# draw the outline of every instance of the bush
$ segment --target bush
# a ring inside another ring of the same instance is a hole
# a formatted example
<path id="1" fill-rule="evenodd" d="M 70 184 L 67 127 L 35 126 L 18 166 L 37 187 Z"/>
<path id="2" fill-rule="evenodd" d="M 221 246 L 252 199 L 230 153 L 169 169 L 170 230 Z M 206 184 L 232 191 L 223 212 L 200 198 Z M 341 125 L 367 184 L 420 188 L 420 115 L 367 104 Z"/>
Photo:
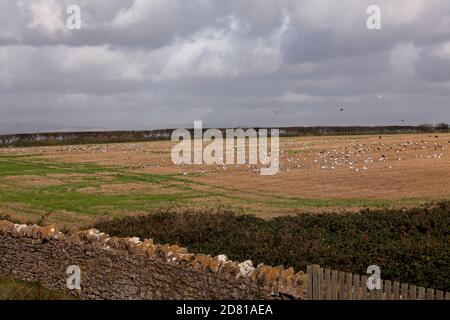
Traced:
<path id="1" fill-rule="evenodd" d="M 427 123 L 423 123 L 418 126 L 418 127 L 424 131 L 429 132 L 434 130 L 435 126 L 432 124 Z"/>
<path id="2" fill-rule="evenodd" d="M 315 264 L 343 271 L 364 274 L 369 265 L 375 264 L 381 267 L 383 278 L 443 290 L 450 291 L 450 202 L 410 209 L 366 210 L 356 213 L 340 214 L 336 213 L 314 214 L 307 213 L 265 220 L 249 215 L 237 215 L 230 212 L 220 212 L 212 214 L 203 212 L 195 212 L 177 213 L 167 212 L 100 222 L 95 227 L 114 236 L 137 236 L 141 238 L 151 238 L 160 243 L 175 243 L 186 247 L 193 252 L 201 252 L 213 255 L 226 254 L 229 258 L 239 261 L 250 259 L 255 263 L 290 266 L 298 270 L 305 270 L 307 265 Z"/>
<path id="3" fill-rule="evenodd" d="M 436 125 L 435 128 L 437 130 L 441 131 L 445 131 L 449 130 L 449 124 L 445 123 L 440 123 Z"/>

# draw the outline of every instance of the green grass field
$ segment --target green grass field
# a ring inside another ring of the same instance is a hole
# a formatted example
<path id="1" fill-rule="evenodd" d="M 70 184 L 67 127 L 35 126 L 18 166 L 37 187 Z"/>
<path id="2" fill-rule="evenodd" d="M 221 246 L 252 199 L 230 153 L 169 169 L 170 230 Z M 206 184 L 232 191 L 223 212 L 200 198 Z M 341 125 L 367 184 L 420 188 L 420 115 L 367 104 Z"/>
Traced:
<path id="1" fill-rule="evenodd" d="M 53 290 L 48 290 L 38 283 L 34 282 L 28 282 L 14 279 L 0 275 L 0 300 L 63 300 L 72 299 L 74 298 L 62 292 L 57 291 Z"/>
<path id="2" fill-rule="evenodd" d="M 48 222 L 60 224 L 78 224 L 89 223 L 102 216 L 117 217 L 166 209 L 173 206 L 196 208 L 207 206 L 227 206 L 231 204 L 234 211 L 248 213 L 246 208 L 271 208 L 288 211 L 300 208 L 365 207 L 379 207 L 405 205 L 417 205 L 441 199 L 417 198 L 408 198 L 395 200 L 377 199 L 315 199 L 288 197 L 250 190 L 246 191 L 230 188 L 221 188 L 196 181 L 194 176 L 187 177 L 175 174 L 171 175 L 142 173 L 121 166 L 105 166 L 92 163 L 63 163 L 28 155 L 29 156 L 0 156 L 0 213 L 6 213 L 25 223 L 39 221 L 44 214 Z M 104 189 L 110 187 L 118 188 L 120 192 L 105 192 Z M 140 188 L 128 188 L 134 184 L 139 184 Z"/>

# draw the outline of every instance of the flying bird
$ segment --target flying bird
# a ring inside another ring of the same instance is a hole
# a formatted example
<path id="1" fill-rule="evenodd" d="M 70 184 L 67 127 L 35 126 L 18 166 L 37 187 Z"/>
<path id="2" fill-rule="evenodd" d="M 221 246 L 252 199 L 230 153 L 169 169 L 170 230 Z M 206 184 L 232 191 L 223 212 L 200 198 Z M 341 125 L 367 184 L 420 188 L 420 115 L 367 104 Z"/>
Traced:
<path id="1" fill-rule="evenodd" d="M 340 110 L 340 112 L 344 111 L 344 108 L 340 108 L 339 112 Z"/>
<path id="2" fill-rule="evenodd" d="M 272 110 L 273 113 L 278 114 L 279 114 L 279 111 L 275 110 Z"/>

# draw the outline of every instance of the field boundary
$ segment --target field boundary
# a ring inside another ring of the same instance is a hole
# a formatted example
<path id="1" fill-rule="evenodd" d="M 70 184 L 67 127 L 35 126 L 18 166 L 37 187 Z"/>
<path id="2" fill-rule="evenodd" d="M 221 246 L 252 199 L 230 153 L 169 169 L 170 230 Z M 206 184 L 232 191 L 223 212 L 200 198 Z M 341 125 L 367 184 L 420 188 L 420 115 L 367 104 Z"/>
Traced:
<path id="1" fill-rule="evenodd" d="M 37 146 L 68 145 L 85 144 L 115 143 L 170 140 L 173 129 L 158 129 L 154 130 L 130 131 L 108 131 L 64 132 L 31 133 L 17 134 L 10 134 L 0 135 L 0 147 L 18 146 L 16 147 Z M 284 127 L 278 128 L 280 137 L 312 136 L 341 135 L 359 135 L 382 134 L 403 134 L 424 133 L 447 132 L 449 130 L 438 130 L 433 127 L 417 126 L 354 126 L 350 127 L 334 126 L 320 126 L 316 127 Z M 221 128 L 220 130 L 224 133 L 227 128 Z M 193 128 L 188 130 L 193 134 Z M 254 128 L 253 129 L 258 130 L 261 128 Z M 203 131 L 209 130 L 204 128 Z M 246 130 L 249 128 L 241 128 Z"/>
<path id="2" fill-rule="evenodd" d="M 273 300 L 286 299 L 311 300 L 450 300 L 450 293 L 389 280 L 381 280 L 382 285 L 380 290 L 367 290 L 367 276 L 323 268 L 318 265 L 308 265 L 306 274 L 301 271 L 295 273 L 293 268 L 273 267 L 261 264 L 255 267 L 250 260 L 241 263 L 235 262 L 222 255 L 215 257 L 203 254 L 194 254 L 176 245 L 157 245 L 151 240 L 140 241 L 137 237 L 127 238 L 112 237 L 95 229 L 84 230 L 68 236 L 60 232 L 53 226 L 42 227 L 15 224 L 4 220 L 0 222 L 0 274 L 27 281 L 39 282 L 48 289 L 59 290 L 82 299 L 257 299 Z M 67 267 L 76 265 L 81 269 L 81 289 L 71 291 L 67 287 Z"/>
<path id="3" fill-rule="evenodd" d="M 188 253 L 187 249 L 174 245 L 159 245 L 150 240 L 140 241 L 138 237 L 124 238 L 112 237 L 95 229 L 90 229 L 68 236 L 60 232 L 53 226 L 43 227 L 22 225 L 0 220 L 0 274 L 27 281 L 39 282 L 48 289 L 60 290 L 82 299 L 211 299 L 251 299 L 275 300 L 284 299 L 305 299 L 306 291 L 306 275 L 302 271 L 295 273 L 293 268 L 273 267 L 261 264 L 255 267 L 250 260 L 240 263 L 230 260 L 224 255 L 213 257 L 209 255 Z M 80 289 L 68 290 L 67 283 L 69 278 L 68 267 L 77 266 L 81 272 Z"/>

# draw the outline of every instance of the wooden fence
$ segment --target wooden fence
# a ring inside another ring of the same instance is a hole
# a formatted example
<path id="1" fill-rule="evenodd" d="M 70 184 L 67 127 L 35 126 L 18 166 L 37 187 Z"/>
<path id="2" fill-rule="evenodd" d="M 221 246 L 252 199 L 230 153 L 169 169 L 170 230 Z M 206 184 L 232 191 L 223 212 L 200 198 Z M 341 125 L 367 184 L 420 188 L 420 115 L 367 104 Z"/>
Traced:
<path id="1" fill-rule="evenodd" d="M 381 280 L 382 285 L 380 290 L 368 290 L 367 285 L 367 281 L 368 277 L 339 271 L 322 268 L 318 265 L 311 265 L 307 267 L 308 285 L 308 300 L 450 300 L 450 293 L 432 289 L 396 282 L 392 282 L 388 280 Z"/>

